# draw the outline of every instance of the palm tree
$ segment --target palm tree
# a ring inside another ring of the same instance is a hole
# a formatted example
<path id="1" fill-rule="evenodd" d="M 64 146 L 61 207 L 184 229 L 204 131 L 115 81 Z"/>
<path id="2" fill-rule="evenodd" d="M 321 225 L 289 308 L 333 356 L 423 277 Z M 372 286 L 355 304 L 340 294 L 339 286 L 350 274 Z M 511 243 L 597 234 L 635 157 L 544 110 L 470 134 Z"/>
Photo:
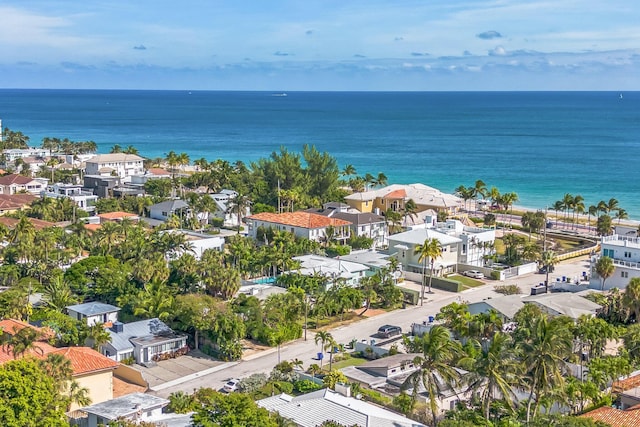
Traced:
<path id="1" fill-rule="evenodd" d="M 614 198 L 610 198 L 608 202 L 606 204 L 607 213 L 610 213 L 616 211 L 620 209 L 618 200 Z"/>
<path id="2" fill-rule="evenodd" d="M 487 194 L 487 188 L 485 183 L 481 180 L 476 180 L 473 189 L 473 196 L 475 197 L 476 201 L 476 212 L 477 210 L 477 206 L 478 196 L 479 196 L 484 200 Z"/>
<path id="3" fill-rule="evenodd" d="M 601 280 L 601 290 L 604 290 L 605 282 L 608 278 L 612 276 L 615 270 L 615 267 L 612 259 L 606 256 L 601 256 L 596 263 L 595 268 L 596 273 L 600 276 Z"/>
<path id="4" fill-rule="evenodd" d="M 547 250 L 542 252 L 542 256 L 541 261 L 542 264 L 545 268 L 546 275 L 545 282 L 545 292 L 548 292 L 549 272 L 550 268 L 555 265 L 558 261 L 555 252 L 551 250 Z"/>
<path id="5" fill-rule="evenodd" d="M 527 424 L 530 420 L 532 405 L 535 397 L 535 403 L 534 413 L 536 413 L 542 397 L 557 389 L 562 389 L 564 384 L 565 360 L 571 355 L 573 347 L 573 334 L 563 318 L 559 317 L 551 320 L 545 315 L 540 315 L 531 320 L 527 334 L 528 338 L 523 342 L 520 347 L 529 387 L 529 397 L 527 405 Z"/>
<path id="6" fill-rule="evenodd" d="M 518 360 L 519 354 L 510 335 L 500 332 L 496 332 L 486 349 L 478 344 L 480 351 L 476 357 L 467 361 L 471 375 L 469 379 L 469 388 L 474 394 L 479 394 L 482 409 L 486 419 L 489 420 L 491 405 L 495 398 L 501 398 L 512 411 L 516 398 L 514 390 L 520 383 L 520 374 L 521 366 Z"/>
<path id="7" fill-rule="evenodd" d="M 79 407 L 84 407 L 90 405 L 92 401 L 89 395 L 89 390 L 85 387 L 81 387 L 79 383 L 75 380 L 72 380 L 69 385 L 68 402 L 67 411 L 70 411 L 71 407 L 74 403 Z"/>
<path id="8" fill-rule="evenodd" d="M 404 383 L 403 388 L 412 387 L 415 396 L 418 392 L 421 385 L 428 392 L 428 401 L 433 421 L 433 425 L 437 426 L 438 395 L 444 390 L 455 388 L 460 382 L 461 375 L 453 366 L 453 362 L 461 353 L 459 344 L 451 338 L 449 330 L 443 326 L 437 325 L 430 329 L 428 333 L 411 341 L 406 340 L 405 344 L 408 351 L 422 354 L 414 358 L 413 365 L 420 368 L 410 375 Z"/>
<path id="9" fill-rule="evenodd" d="M 62 276 L 58 275 L 51 280 L 44 286 L 43 295 L 43 299 L 46 305 L 52 309 L 61 312 L 68 306 L 76 303 L 77 299 L 72 292 L 69 283 L 65 281 Z"/>
<path id="10" fill-rule="evenodd" d="M 355 167 L 351 164 L 347 164 L 341 172 L 341 175 L 348 178 L 349 177 L 357 174 Z"/>
<path id="11" fill-rule="evenodd" d="M 321 343 L 321 346 L 322 350 L 325 350 L 326 344 L 330 342 L 334 341 L 333 337 L 331 333 L 327 331 L 326 331 L 321 330 L 316 333 L 314 340 L 315 344 Z M 323 360 L 321 357 L 320 362 L 321 362 L 320 367 L 322 367 L 322 364 Z"/>
<path id="12" fill-rule="evenodd" d="M 628 309 L 634 313 L 636 323 L 640 323 L 640 278 L 634 276 L 629 282 L 627 286 L 624 291 L 623 298 L 623 303 Z"/>
<path id="13" fill-rule="evenodd" d="M 432 293 L 431 286 L 435 263 L 436 259 L 442 257 L 442 248 L 437 238 L 427 238 L 422 245 L 417 245 L 414 251 L 414 254 L 418 255 L 418 261 L 423 263 L 423 277 L 421 291 L 421 306 L 424 302 L 424 291 L 426 278 L 425 274 L 427 259 L 430 260 L 430 265 L 429 288 L 428 293 Z"/>
<path id="14" fill-rule="evenodd" d="M 102 323 L 97 323 L 87 328 L 86 333 L 85 342 L 95 350 L 98 351 L 101 346 L 111 341 L 111 335 Z"/>
<path id="15" fill-rule="evenodd" d="M 571 194 L 567 193 L 566 192 L 562 200 L 563 207 L 565 212 L 564 219 L 565 223 L 567 222 L 569 209 L 570 210 L 572 208 L 574 200 L 574 198 Z"/>
<path id="16" fill-rule="evenodd" d="M 598 213 L 598 207 L 595 205 L 590 205 L 587 211 L 588 215 L 588 225 L 589 231 L 591 228 L 590 220 L 591 216 L 592 216 L 596 217 Z"/>
<path id="17" fill-rule="evenodd" d="M 414 200 L 412 199 L 408 199 L 404 204 L 403 211 L 405 227 L 407 224 L 407 217 L 415 217 L 417 214 L 418 207 Z"/>
<path id="18" fill-rule="evenodd" d="M 619 208 L 616 212 L 615 217 L 618 221 L 618 225 L 619 224 L 622 219 L 629 219 L 628 214 L 625 209 Z"/>
<path id="19" fill-rule="evenodd" d="M 44 354 L 43 349 L 37 345 L 38 340 L 42 337 L 42 333 L 31 327 L 25 327 L 16 332 L 4 340 L 3 346 L 7 351 L 12 353 L 14 359 L 24 355 L 29 352 L 33 351 L 42 355 Z"/>

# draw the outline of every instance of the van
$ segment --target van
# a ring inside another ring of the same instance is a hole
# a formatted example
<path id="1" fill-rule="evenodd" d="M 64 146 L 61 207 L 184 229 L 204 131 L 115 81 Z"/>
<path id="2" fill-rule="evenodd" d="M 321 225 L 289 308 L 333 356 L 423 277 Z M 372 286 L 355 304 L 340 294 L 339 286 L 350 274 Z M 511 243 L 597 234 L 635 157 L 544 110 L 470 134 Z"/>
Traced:
<path id="1" fill-rule="evenodd" d="M 402 334 L 402 330 L 399 326 L 387 325 L 382 325 L 378 330 L 378 336 L 385 338 L 388 338 L 393 336 Z"/>

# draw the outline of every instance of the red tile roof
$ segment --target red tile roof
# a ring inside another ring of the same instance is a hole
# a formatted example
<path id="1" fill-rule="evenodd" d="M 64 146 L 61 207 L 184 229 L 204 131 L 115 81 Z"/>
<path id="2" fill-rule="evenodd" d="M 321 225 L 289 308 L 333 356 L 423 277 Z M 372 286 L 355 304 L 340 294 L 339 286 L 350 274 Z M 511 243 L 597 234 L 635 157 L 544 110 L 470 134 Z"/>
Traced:
<path id="1" fill-rule="evenodd" d="M 55 335 L 54 331 L 47 327 L 40 328 L 19 320 L 11 319 L 4 319 L 0 321 L 0 328 L 4 334 L 12 336 L 14 335 L 26 327 L 34 329 L 42 334 L 42 339 L 45 340 L 54 336 Z"/>
<path id="2" fill-rule="evenodd" d="M 119 365 L 119 363 L 111 359 L 88 347 L 69 347 L 65 348 L 56 349 L 47 354 L 60 354 L 70 360 L 73 371 L 73 376 L 82 375 L 95 372 L 114 369 Z"/>
<path id="3" fill-rule="evenodd" d="M 57 349 L 45 342 L 37 342 L 33 344 L 36 349 L 31 349 L 24 354 L 27 356 L 31 356 L 42 357 L 47 354 Z M 0 347 L 0 365 L 15 359 L 9 348 L 5 347 Z M 21 356 L 17 358 L 21 358 Z"/>
<path id="4" fill-rule="evenodd" d="M 139 217 L 135 214 L 121 211 L 116 211 L 118 212 L 112 212 L 100 214 L 97 216 L 100 217 L 102 221 L 103 220 L 119 220 L 125 218 L 130 218 L 134 219 Z"/>
<path id="5" fill-rule="evenodd" d="M 99 224 L 85 224 L 84 226 L 85 230 L 92 233 L 96 231 L 101 228 L 101 225 Z"/>
<path id="6" fill-rule="evenodd" d="M 640 386 L 640 375 L 636 375 L 625 379 L 613 382 L 612 387 L 612 393 L 618 393 L 623 392 Z"/>
<path id="7" fill-rule="evenodd" d="M 26 218 L 35 226 L 36 230 L 40 230 L 46 228 L 55 226 L 57 224 L 33 218 Z M 0 216 L 0 223 L 6 226 L 11 229 L 15 227 L 15 226 L 19 221 L 18 219 L 6 217 L 4 216 Z"/>
<path id="8" fill-rule="evenodd" d="M 387 194 L 382 198 L 384 199 L 404 199 L 408 196 L 407 195 L 406 191 L 403 189 L 399 189 L 392 191 Z"/>
<path id="9" fill-rule="evenodd" d="M 317 214 L 300 211 L 295 212 L 285 213 L 278 214 L 265 212 L 253 215 L 247 218 L 249 219 L 296 227 L 313 229 L 331 226 L 344 226 L 352 224 L 349 221 L 333 218 Z"/>
<path id="10" fill-rule="evenodd" d="M 31 204 L 34 200 L 38 198 L 37 196 L 30 194 L 15 194 L 11 195 L 7 194 L 0 194 L 0 210 L 11 210 L 24 208 L 26 206 Z"/>
<path id="11" fill-rule="evenodd" d="M 612 427 L 633 427 L 640 426 L 640 410 L 637 406 L 624 410 L 617 409 L 605 406 L 580 415 L 580 417 L 590 418 L 596 421 L 601 421 L 608 424 Z"/>
<path id="12" fill-rule="evenodd" d="M 0 185 L 4 185 L 3 186 L 15 184 L 24 185 L 29 183 L 33 181 L 33 179 L 22 175 L 16 174 L 11 174 L 0 177 Z"/>
<path id="13" fill-rule="evenodd" d="M 148 172 L 149 173 L 153 175 L 159 175 L 163 176 L 167 175 L 171 175 L 171 173 L 164 169 L 160 168 L 151 168 L 147 170 Z"/>

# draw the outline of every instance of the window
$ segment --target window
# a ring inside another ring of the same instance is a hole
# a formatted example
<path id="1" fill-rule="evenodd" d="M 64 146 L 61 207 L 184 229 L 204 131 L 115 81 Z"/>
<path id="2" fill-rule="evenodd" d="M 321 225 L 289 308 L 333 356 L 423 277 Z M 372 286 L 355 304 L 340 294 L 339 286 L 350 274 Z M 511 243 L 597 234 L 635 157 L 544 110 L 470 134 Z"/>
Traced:
<path id="1" fill-rule="evenodd" d="M 614 250 L 612 249 L 603 249 L 603 256 L 609 257 L 610 258 L 614 258 Z"/>
<path id="2" fill-rule="evenodd" d="M 624 278 L 628 278 L 628 272 L 626 271 L 622 271 L 621 273 L 621 277 Z"/>
<path id="3" fill-rule="evenodd" d="M 624 254 L 624 258 L 631 258 L 631 252 L 625 251 Z"/>

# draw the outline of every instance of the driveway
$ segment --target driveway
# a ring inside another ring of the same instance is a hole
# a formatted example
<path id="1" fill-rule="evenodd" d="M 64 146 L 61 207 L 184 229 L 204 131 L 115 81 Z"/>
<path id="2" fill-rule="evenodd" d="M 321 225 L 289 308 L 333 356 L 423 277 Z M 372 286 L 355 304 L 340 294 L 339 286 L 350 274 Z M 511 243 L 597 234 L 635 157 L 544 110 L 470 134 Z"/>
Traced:
<path id="1" fill-rule="evenodd" d="M 168 382 L 175 382 L 175 381 L 224 364 L 224 362 L 218 361 L 213 359 L 199 351 L 193 350 L 186 355 L 176 358 L 157 362 L 156 366 L 147 368 L 136 364 L 131 367 L 141 372 L 145 380 L 149 383 L 149 387 L 153 388 Z"/>

